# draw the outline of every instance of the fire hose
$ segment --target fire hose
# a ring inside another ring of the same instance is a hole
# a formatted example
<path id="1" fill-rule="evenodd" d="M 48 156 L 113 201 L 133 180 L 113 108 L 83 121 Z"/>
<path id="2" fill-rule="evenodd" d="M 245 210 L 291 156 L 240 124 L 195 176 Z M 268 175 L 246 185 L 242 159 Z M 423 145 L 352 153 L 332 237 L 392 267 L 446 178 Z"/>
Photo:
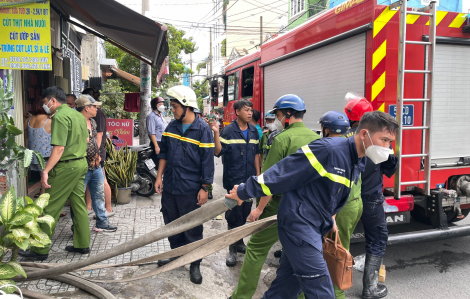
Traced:
<path id="1" fill-rule="evenodd" d="M 120 264 L 96 264 L 102 261 L 106 260 L 171 236 L 178 234 L 202 224 L 236 206 L 236 201 L 227 198 L 223 198 L 204 205 L 200 208 L 187 214 L 164 226 L 142 236 L 117 246 L 111 249 L 75 263 L 61 264 L 21 263 L 27 272 L 27 278 L 18 276 L 13 279 L 18 282 L 48 278 L 70 283 L 86 290 L 103 299 L 111 299 L 115 298 L 112 294 L 92 282 L 109 283 L 123 283 L 153 276 L 182 266 L 207 256 L 224 248 L 242 238 L 260 231 L 277 222 L 276 216 L 257 221 L 243 226 L 169 251 L 136 261 Z M 177 256 L 181 257 L 164 266 L 139 276 L 127 279 L 115 280 L 102 280 L 81 278 L 74 274 L 65 274 L 71 272 L 92 270 L 141 264 L 153 262 L 158 260 Z"/>

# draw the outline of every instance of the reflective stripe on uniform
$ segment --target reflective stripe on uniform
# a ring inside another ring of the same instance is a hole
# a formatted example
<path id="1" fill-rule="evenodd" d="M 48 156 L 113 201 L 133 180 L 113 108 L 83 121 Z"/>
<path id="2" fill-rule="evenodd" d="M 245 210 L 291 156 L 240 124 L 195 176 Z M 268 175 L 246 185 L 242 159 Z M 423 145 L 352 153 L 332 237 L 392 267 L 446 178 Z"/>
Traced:
<path id="1" fill-rule="evenodd" d="M 180 135 L 175 134 L 167 132 L 165 132 L 164 131 L 163 136 L 165 136 L 173 138 L 186 142 L 194 144 L 204 148 L 211 148 L 215 147 L 214 143 L 202 143 L 196 140 L 189 138 L 180 136 Z"/>
<path id="2" fill-rule="evenodd" d="M 246 141 L 242 139 L 234 139 L 228 140 L 221 137 L 220 138 L 219 137 L 220 141 L 221 142 L 227 144 L 246 144 Z"/>
<path id="3" fill-rule="evenodd" d="M 228 140 L 221 137 L 219 137 L 221 143 L 230 144 L 246 144 L 247 142 L 246 140 L 242 139 L 232 139 Z M 250 139 L 248 143 L 253 144 L 259 144 L 259 140 L 251 139 Z"/>
<path id="4" fill-rule="evenodd" d="M 258 176 L 257 182 L 260 184 L 262 189 L 266 196 L 268 196 L 272 195 L 272 194 L 268 186 L 264 184 L 264 177 L 262 173 L 260 176 Z"/>
<path id="5" fill-rule="evenodd" d="M 322 177 L 326 177 L 333 181 L 344 185 L 348 187 L 352 186 L 351 185 L 350 180 L 344 177 L 335 174 L 329 173 L 328 173 L 317 159 L 313 153 L 308 146 L 309 145 L 304 145 L 306 146 L 301 147 L 302 150 L 306 156 L 310 163 Z"/>

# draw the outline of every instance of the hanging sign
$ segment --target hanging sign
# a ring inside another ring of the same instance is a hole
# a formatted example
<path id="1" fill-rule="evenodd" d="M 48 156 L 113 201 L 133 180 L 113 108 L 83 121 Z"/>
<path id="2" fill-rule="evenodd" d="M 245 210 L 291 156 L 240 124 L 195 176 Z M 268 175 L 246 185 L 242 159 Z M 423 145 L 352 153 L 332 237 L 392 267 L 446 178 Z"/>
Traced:
<path id="1" fill-rule="evenodd" d="M 132 147 L 133 143 L 133 119 L 107 119 L 107 130 L 111 137 L 113 142 L 117 149 L 127 145 Z M 117 139 L 112 137 L 117 137 Z"/>
<path id="2" fill-rule="evenodd" d="M 0 8 L 0 68 L 5 69 L 40 70 L 52 70 L 51 47 L 50 1 L 43 1 L 45 2 L 35 3 L 17 6 Z M 5 2 L 5 0 L 0 0 L 0 3 Z"/>

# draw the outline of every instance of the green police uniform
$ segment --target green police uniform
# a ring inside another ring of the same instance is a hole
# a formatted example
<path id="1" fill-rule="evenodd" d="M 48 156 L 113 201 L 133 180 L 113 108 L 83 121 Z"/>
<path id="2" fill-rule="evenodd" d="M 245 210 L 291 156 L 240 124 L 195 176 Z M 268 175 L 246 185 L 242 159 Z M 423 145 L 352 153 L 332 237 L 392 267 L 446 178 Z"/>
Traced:
<path id="1" fill-rule="evenodd" d="M 277 229 L 277 223 L 262 231 L 252 235 L 247 245 L 244 261 L 241 270 L 238 284 L 234 292 L 231 297 L 234 299 L 251 299 L 256 291 L 262 267 L 271 248 L 279 239 Z M 308 144 L 313 141 L 321 137 L 309 129 L 300 121 L 289 126 L 275 137 L 267 157 L 263 164 L 262 173 L 284 158 L 293 153 L 303 146 Z M 279 200 L 280 196 L 275 196 L 269 201 L 259 219 L 263 219 L 278 214 Z"/>
<path id="2" fill-rule="evenodd" d="M 74 235 L 73 246 L 76 248 L 89 248 L 90 238 L 89 221 L 85 201 L 84 180 L 88 167 L 86 158 L 88 131 L 85 117 L 80 113 L 63 104 L 56 111 L 52 118 L 51 129 L 51 145 L 56 146 L 64 146 L 64 151 L 59 161 L 49 173 L 48 184 L 52 187 L 45 191 L 50 194 L 49 204 L 44 209 L 43 213 L 54 217 L 56 224 L 67 199 L 70 199 L 71 206 L 74 212 Z M 41 224 L 40 228 L 52 238 L 55 228 L 55 223 L 50 231 L 47 225 Z M 49 250 L 49 245 L 44 248 L 40 248 L 34 247 L 30 249 L 37 253 L 44 254 L 48 254 Z"/>
<path id="3" fill-rule="evenodd" d="M 339 237 L 341 241 L 343 247 L 349 250 L 350 246 L 350 241 L 352 234 L 360 219 L 362 214 L 363 208 L 361 196 L 361 176 L 359 176 L 358 182 L 351 187 L 350 195 L 346 204 L 337 214 L 335 219 L 338 229 Z M 341 298 L 345 298 L 345 293 L 334 285 L 335 295 L 335 299 Z"/>

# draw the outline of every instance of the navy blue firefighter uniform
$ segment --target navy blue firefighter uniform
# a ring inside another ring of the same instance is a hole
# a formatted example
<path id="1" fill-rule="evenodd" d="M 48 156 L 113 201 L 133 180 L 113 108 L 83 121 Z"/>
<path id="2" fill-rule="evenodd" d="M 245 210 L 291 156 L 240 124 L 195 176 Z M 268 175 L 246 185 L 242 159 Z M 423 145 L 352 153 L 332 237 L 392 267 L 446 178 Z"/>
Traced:
<path id="1" fill-rule="evenodd" d="M 367 158 L 365 169 L 362 175 L 361 195 L 363 202 L 363 213 L 361 219 L 364 228 L 366 243 L 366 253 L 380 257 L 384 256 L 388 239 L 388 232 L 383 205 L 384 201 L 383 190 L 383 174 L 390 178 L 394 175 L 398 165 L 398 160 L 394 155 L 392 148 L 388 160 L 379 164 L 374 164 L 371 160 Z M 346 136 L 352 136 L 358 127 L 354 127 L 347 132 Z"/>
<path id="2" fill-rule="evenodd" d="M 331 299 L 335 297 L 333 287 L 326 263 L 322 255 L 322 236 L 331 230 L 333 226 L 332 216 L 339 212 L 347 202 L 352 184 L 359 178 L 363 161 L 358 158 L 354 137 L 349 138 L 325 138 L 316 140 L 307 145 L 300 148 L 297 152 L 283 159 L 258 177 L 251 177 L 246 183 L 239 186 L 237 193 L 241 200 L 275 194 L 283 194 L 278 213 L 278 231 L 280 240 L 283 246 L 283 252 L 276 278 L 263 298 L 270 298 L 295 299 L 302 290 L 307 298 Z"/>
<path id="3" fill-rule="evenodd" d="M 220 141 L 222 146 L 222 151 L 216 156 L 224 156 L 223 181 L 223 187 L 229 192 L 236 185 L 245 182 L 248 178 L 257 174 L 255 167 L 255 161 L 256 155 L 261 153 L 261 149 L 259 149 L 259 133 L 255 126 L 248 124 L 248 132 L 246 140 L 236 120 L 235 119 L 232 123 L 225 127 L 220 137 Z M 246 202 L 239 206 L 226 212 L 225 217 L 230 228 L 235 228 L 244 225 L 251 212 L 252 202 Z"/>
<path id="4" fill-rule="evenodd" d="M 162 198 L 162 212 L 165 224 L 167 224 L 184 215 L 199 208 L 197 199 L 198 193 L 201 190 L 202 184 L 210 184 L 213 182 L 214 168 L 214 142 L 212 132 L 209 126 L 197 116 L 188 129 L 183 134 L 182 122 L 178 120 L 174 120 L 168 125 L 163 134 L 161 142 L 159 158 L 166 160 L 166 166 L 164 172 L 164 180 Z M 192 229 L 168 238 L 172 249 L 203 239 L 203 226 L 201 225 Z"/>

